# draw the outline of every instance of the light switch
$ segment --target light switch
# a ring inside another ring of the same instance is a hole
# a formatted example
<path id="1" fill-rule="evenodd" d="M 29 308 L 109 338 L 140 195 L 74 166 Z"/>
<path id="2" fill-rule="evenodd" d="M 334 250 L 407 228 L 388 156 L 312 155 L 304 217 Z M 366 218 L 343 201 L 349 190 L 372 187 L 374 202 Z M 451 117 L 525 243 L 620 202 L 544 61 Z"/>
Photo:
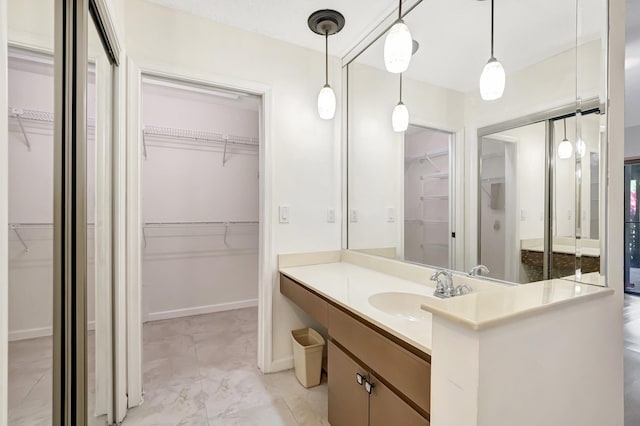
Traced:
<path id="1" fill-rule="evenodd" d="M 359 222 L 358 221 L 358 211 L 355 209 L 351 209 L 350 214 L 350 222 L 355 223 Z"/>
<path id="2" fill-rule="evenodd" d="M 280 205 L 282 206 L 279 206 L 279 222 L 282 223 L 289 223 L 289 206 L 284 205 Z"/>
<path id="3" fill-rule="evenodd" d="M 387 210 L 387 221 L 390 222 L 395 222 L 395 209 L 392 207 L 388 207 Z"/>
<path id="4" fill-rule="evenodd" d="M 327 222 L 330 223 L 335 223 L 336 218 L 335 217 L 335 209 L 331 208 L 330 207 L 327 211 Z"/>

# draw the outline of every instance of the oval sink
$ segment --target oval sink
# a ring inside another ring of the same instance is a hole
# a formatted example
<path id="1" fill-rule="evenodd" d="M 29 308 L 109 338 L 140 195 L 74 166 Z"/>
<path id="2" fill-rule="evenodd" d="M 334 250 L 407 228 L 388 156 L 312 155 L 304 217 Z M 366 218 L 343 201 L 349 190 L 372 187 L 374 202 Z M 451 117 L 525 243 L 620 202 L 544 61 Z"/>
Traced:
<path id="1" fill-rule="evenodd" d="M 368 300 L 373 307 L 385 313 L 412 321 L 420 321 L 430 318 L 430 314 L 420 308 L 421 304 L 433 299 L 429 296 L 411 293 L 393 292 L 386 292 L 372 295 Z"/>

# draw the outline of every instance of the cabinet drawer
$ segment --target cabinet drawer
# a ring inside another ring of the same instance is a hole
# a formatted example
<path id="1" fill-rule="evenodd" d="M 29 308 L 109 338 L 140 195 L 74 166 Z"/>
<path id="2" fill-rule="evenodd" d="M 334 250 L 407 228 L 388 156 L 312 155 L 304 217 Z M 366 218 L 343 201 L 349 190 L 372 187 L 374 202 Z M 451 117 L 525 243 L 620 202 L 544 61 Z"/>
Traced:
<path id="1" fill-rule="evenodd" d="M 429 426 L 430 423 L 422 416 L 380 381 L 375 375 L 371 375 L 370 379 L 374 386 L 370 398 L 370 426 L 386 426 L 391 425 L 416 426 Z"/>
<path id="2" fill-rule="evenodd" d="M 430 395 L 431 367 L 430 363 L 407 350 L 351 316 L 330 304 L 328 312 L 329 324 L 329 335 L 348 350 L 409 399 L 426 413 L 430 413 Z"/>
<path id="3" fill-rule="evenodd" d="M 310 291 L 303 286 L 284 275 L 280 273 L 280 292 L 292 301 L 312 317 L 325 327 L 328 327 L 328 311 L 327 313 L 328 304 L 325 300 Z"/>

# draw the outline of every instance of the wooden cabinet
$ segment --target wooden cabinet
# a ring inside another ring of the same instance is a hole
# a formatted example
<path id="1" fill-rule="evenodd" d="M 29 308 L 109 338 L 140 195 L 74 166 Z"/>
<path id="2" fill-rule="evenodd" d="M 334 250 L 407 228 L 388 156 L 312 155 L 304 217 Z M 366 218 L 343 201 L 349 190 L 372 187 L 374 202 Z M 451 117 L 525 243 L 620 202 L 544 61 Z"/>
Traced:
<path id="1" fill-rule="evenodd" d="M 373 385 L 372 391 L 370 397 L 369 409 L 370 419 L 369 426 L 385 426 L 392 425 L 415 426 L 429 426 L 429 421 L 410 406 L 373 374 L 370 374 L 370 381 Z"/>
<path id="2" fill-rule="evenodd" d="M 406 426 L 428 426 L 430 415 L 430 397 L 431 357 L 345 308 L 338 305 L 281 273 L 280 282 L 280 291 L 329 330 L 328 353 L 328 387 L 329 421 L 332 426 L 384 426 L 396 424 Z"/>
<path id="3" fill-rule="evenodd" d="M 368 371 L 356 362 L 336 346 L 333 342 L 329 341 L 328 348 L 328 383 L 329 423 L 333 426 L 347 425 L 352 426 L 368 426 L 368 413 L 369 395 L 364 389 L 362 385 L 358 383 L 357 374 L 364 378 L 368 378 Z"/>

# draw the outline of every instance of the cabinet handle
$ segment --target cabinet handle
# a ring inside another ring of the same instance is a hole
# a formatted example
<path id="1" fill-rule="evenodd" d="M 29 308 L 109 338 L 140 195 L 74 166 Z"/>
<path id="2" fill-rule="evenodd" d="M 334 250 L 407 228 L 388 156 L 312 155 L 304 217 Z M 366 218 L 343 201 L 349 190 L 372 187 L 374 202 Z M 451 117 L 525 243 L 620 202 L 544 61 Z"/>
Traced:
<path id="1" fill-rule="evenodd" d="M 361 374 L 357 373 L 356 374 L 356 380 L 359 385 L 362 385 L 365 381 L 364 377 Z"/>
<path id="2" fill-rule="evenodd" d="M 366 380 L 364 382 L 364 387 L 368 394 L 371 394 L 374 387 L 374 384 Z"/>

